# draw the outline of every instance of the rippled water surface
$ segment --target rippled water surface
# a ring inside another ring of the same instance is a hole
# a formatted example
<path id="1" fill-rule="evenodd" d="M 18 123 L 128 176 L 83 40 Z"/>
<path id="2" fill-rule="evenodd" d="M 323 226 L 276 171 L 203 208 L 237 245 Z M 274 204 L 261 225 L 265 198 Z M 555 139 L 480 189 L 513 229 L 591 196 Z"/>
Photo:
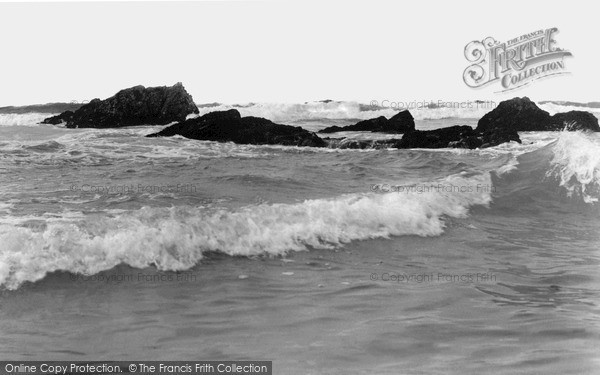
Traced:
<path id="1" fill-rule="evenodd" d="M 523 145 L 509 144 L 486 150 L 345 150 L 223 144 L 175 138 L 142 138 L 156 129 L 150 127 L 110 130 L 71 130 L 42 126 L 0 126 L 0 358 L 29 359 L 172 359 L 273 360 L 275 373 L 339 374 L 458 373 L 598 373 L 600 336 L 599 213 L 598 203 L 600 139 L 595 135 L 572 133 L 522 133 Z M 420 121 L 422 128 L 440 127 L 444 120 Z"/>

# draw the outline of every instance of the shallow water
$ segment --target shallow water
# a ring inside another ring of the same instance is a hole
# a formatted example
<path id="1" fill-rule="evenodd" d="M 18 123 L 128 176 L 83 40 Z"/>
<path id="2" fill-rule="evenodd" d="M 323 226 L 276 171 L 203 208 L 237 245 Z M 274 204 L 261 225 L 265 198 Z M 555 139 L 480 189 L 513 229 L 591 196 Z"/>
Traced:
<path id="1" fill-rule="evenodd" d="M 42 126 L 0 127 L 0 293 L 0 357 L 18 360 L 176 359 L 273 360 L 276 373 L 336 374 L 341 373 L 598 373 L 600 322 L 599 236 L 597 135 L 549 133 L 522 133 L 523 145 L 509 144 L 486 150 L 328 150 L 232 145 L 182 139 L 143 139 L 154 127 L 112 130 L 71 130 Z M 420 128 L 438 128 L 445 120 L 419 121 Z M 455 119 L 446 124 L 469 123 L 469 119 Z"/>

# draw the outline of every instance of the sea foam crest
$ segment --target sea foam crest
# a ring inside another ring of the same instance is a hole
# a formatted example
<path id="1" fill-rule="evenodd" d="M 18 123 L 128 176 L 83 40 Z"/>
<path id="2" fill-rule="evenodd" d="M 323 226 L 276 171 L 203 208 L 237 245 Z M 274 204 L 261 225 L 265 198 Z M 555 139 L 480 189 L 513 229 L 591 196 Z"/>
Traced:
<path id="1" fill-rule="evenodd" d="M 263 117 L 278 122 L 292 122 L 302 120 L 328 119 L 332 120 L 355 119 L 368 119 L 381 116 L 390 117 L 396 114 L 401 110 L 408 109 L 416 120 L 456 118 L 480 118 L 495 107 L 494 103 L 479 104 L 473 101 L 451 102 L 453 101 L 420 100 L 401 98 L 379 98 L 377 107 L 352 101 L 321 101 L 301 103 L 253 103 L 237 105 L 224 104 L 200 105 L 200 114 L 216 111 L 226 110 L 234 108 L 239 110 L 243 116 L 252 116 Z M 28 112 L 30 113 L 0 113 L 0 126 L 38 126 L 41 121 L 59 113 Z M 600 108 L 568 106 L 552 103 L 546 103 L 539 106 L 551 114 L 573 110 L 583 110 L 591 112 L 598 117 L 600 113 Z"/>
<path id="2" fill-rule="evenodd" d="M 598 139 L 593 137 L 593 135 L 580 132 L 565 132 L 561 133 L 555 144 L 552 146 L 553 156 L 550 168 L 546 174 L 547 177 L 554 177 L 558 179 L 560 185 L 566 189 L 569 196 L 581 196 L 586 203 L 597 203 L 600 196 L 600 145 Z"/>
<path id="3" fill-rule="evenodd" d="M 479 118 L 494 108 L 479 106 L 468 106 L 462 105 L 463 102 L 452 103 L 439 107 L 427 107 L 428 101 L 397 102 L 391 101 L 384 101 L 381 106 L 372 106 L 350 101 L 310 102 L 302 104 L 284 103 L 253 103 L 242 105 L 231 105 L 223 104 L 200 108 L 200 115 L 214 111 L 228 110 L 234 108 L 238 110 L 242 116 L 251 116 L 262 117 L 281 123 L 305 120 L 328 119 L 332 120 L 353 119 L 369 119 L 381 116 L 390 118 L 402 110 L 409 110 L 413 117 L 418 120 L 431 119 L 460 118 Z"/>
<path id="4" fill-rule="evenodd" d="M 56 115 L 51 113 L 44 113 L 33 112 L 29 113 L 25 113 L 21 114 L 15 113 L 0 113 L 0 126 L 39 126 L 40 122 L 47 118 Z"/>
<path id="5" fill-rule="evenodd" d="M 408 194 L 404 192 L 350 194 L 331 199 L 314 199 L 295 204 L 265 204 L 250 206 L 234 211 L 208 211 L 195 207 L 147 208 L 99 219 L 67 219 L 61 222 L 44 220 L 46 224 L 35 228 L 10 224 L 0 224 L 0 285 L 13 290 L 24 282 L 42 279 L 49 272 L 61 270 L 75 273 L 94 274 L 124 263 L 140 269 L 154 264 L 159 270 L 182 270 L 191 268 L 201 259 L 205 251 L 217 251 L 236 256 L 277 255 L 314 248 L 329 249 L 352 241 L 403 235 L 436 236 L 444 232 L 444 217 L 462 218 L 467 215 L 469 207 L 477 204 L 486 205 L 492 200 L 489 192 L 470 189 L 456 189 L 451 191 L 435 190 Z M 473 175 L 458 174 L 431 184 L 457 187 L 491 184 L 490 174 Z"/>

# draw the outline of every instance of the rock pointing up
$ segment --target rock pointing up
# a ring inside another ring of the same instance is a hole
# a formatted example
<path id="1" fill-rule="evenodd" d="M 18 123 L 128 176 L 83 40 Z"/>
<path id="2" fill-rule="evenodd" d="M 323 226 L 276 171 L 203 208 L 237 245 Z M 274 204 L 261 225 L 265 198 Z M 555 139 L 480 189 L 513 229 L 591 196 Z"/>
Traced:
<path id="1" fill-rule="evenodd" d="M 517 131 L 538 131 L 583 130 L 600 131 L 598 120 L 593 114 L 583 111 L 572 111 L 564 113 L 558 113 L 552 116 L 547 112 L 541 109 L 532 101 L 527 97 L 519 98 L 517 97 L 509 100 L 503 101 L 494 109 L 482 117 L 479 121 L 476 130 L 481 132 L 499 128 Z"/>
<path id="2" fill-rule="evenodd" d="M 67 128 L 110 128 L 140 125 L 165 125 L 173 122 L 184 121 L 189 114 L 197 114 L 198 110 L 191 96 L 180 82 L 171 87 L 151 87 L 137 86 L 119 91 L 116 95 L 104 100 L 95 99 L 73 112 L 69 111 L 64 112 L 59 115 L 45 119 L 42 123 L 56 125 L 65 123 Z"/>

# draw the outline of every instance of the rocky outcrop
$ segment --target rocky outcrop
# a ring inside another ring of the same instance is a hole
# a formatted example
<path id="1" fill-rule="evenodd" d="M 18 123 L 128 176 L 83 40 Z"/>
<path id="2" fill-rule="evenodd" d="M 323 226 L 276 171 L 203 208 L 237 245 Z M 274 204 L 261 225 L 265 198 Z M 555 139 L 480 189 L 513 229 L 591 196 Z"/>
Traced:
<path id="1" fill-rule="evenodd" d="M 95 99 L 74 111 L 67 111 L 56 116 L 45 119 L 42 123 L 56 125 L 64 123 L 69 128 L 110 128 L 140 125 L 165 125 L 177 121 L 184 121 L 189 114 L 198 113 L 198 109 L 192 99 L 180 82 L 171 87 L 151 87 L 137 86 L 119 91 L 116 95 L 105 100 Z"/>
<path id="2" fill-rule="evenodd" d="M 485 131 L 481 134 L 481 138 L 482 144 L 476 147 L 482 148 L 493 147 L 503 143 L 514 141 L 521 144 L 521 141 L 517 131 L 509 129 L 498 128 L 494 128 L 489 130 Z"/>
<path id="3" fill-rule="evenodd" d="M 457 125 L 449 127 L 427 131 L 416 131 L 405 134 L 400 141 L 396 143 L 396 148 L 437 148 L 458 147 L 458 142 L 470 143 L 468 138 L 473 138 L 477 139 L 477 135 L 471 126 L 461 126 Z"/>
<path id="4" fill-rule="evenodd" d="M 400 112 L 389 119 L 383 116 L 371 119 L 361 121 L 353 125 L 342 127 L 336 126 L 328 127 L 319 131 L 319 133 L 333 133 L 343 131 L 366 131 L 398 134 L 410 132 L 415 130 L 415 125 L 413 117 L 408 110 Z"/>
<path id="5" fill-rule="evenodd" d="M 482 117 L 479 121 L 476 130 L 482 132 L 500 128 L 518 131 L 559 131 L 564 129 L 569 130 L 585 130 L 600 131 L 598 120 L 594 115 L 588 112 L 580 111 L 573 111 L 565 113 L 559 113 L 552 116 L 547 112 L 541 109 L 527 97 L 515 98 L 502 102 L 493 110 Z"/>
<path id="6" fill-rule="evenodd" d="M 554 114 L 551 119 L 552 127 L 558 130 L 562 130 L 565 129 L 570 131 L 589 130 L 596 132 L 600 131 L 600 128 L 598 120 L 592 113 L 584 111 L 571 111 L 567 112 Z"/>
<path id="7" fill-rule="evenodd" d="M 267 144 L 273 144 L 293 146 L 326 147 L 344 149 L 376 149 L 399 148 L 465 148 L 469 149 L 491 147 L 503 143 L 512 141 L 521 142 L 517 132 L 509 129 L 497 128 L 482 132 L 478 132 L 468 125 L 459 125 L 427 131 L 409 131 L 400 139 L 366 140 L 343 138 L 328 138 L 322 139 L 315 134 L 299 127 L 277 124 L 267 119 L 255 117 L 242 117 L 236 109 L 232 110 L 211 112 L 200 117 L 183 121 L 167 127 L 160 132 L 148 135 L 148 137 L 165 137 L 180 135 L 190 139 L 260 145 Z"/>
<path id="8" fill-rule="evenodd" d="M 156 137 L 180 135 L 192 139 L 225 142 L 232 142 L 240 144 L 301 146 L 316 147 L 324 147 L 328 144 L 314 133 L 298 127 L 277 124 L 267 119 L 255 117 L 242 117 L 236 109 L 225 111 L 212 112 L 197 118 L 186 120 L 170 126 L 157 133 L 148 135 L 148 137 Z"/>
<path id="9" fill-rule="evenodd" d="M 465 125 L 457 125 L 450 127 L 426 131 L 416 131 L 405 134 L 402 138 L 391 147 L 400 148 L 465 148 L 470 149 L 490 147 L 503 143 L 512 141 L 521 142 L 517 132 L 504 129 L 494 129 L 481 133 L 469 126 Z"/>

